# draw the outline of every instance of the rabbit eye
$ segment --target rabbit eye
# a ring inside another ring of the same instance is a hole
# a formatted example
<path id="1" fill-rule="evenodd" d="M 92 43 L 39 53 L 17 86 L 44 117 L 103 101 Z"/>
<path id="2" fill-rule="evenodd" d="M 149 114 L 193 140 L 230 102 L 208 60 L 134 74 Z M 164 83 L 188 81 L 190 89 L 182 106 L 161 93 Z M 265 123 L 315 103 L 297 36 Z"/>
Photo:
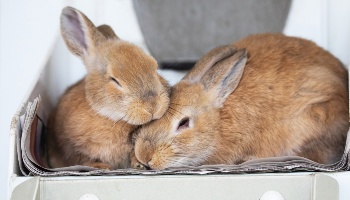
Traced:
<path id="1" fill-rule="evenodd" d="M 123 87 L 121 85 L 115 78 L 111 77 L 110 76 L 110 80 L 114 82 L 120 87 Z"/>
<path id="2" fill-rule="evenodd" d="M 190 118 L 186 117 L 182 119 L 179 124 L 177 128 L 177 132 L 178 131 L 189 127 L 189 119 Z"/>

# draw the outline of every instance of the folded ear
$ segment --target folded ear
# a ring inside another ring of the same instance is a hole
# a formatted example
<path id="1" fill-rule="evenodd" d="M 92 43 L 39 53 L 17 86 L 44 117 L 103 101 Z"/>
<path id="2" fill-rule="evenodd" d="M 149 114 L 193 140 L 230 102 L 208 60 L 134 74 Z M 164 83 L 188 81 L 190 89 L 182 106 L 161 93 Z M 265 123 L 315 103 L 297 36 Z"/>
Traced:
<path id="1" fill-rule="evenodd" d="M 71 7 L 66 7 L 62 10 L 61 17 L 61 32 L 64 40 L 69 50 L 74 54 L 82 58 L 86 52 L 87 53 L 91 48 L 94 48 L 99 41 L 105 39 L 90 20 L 81 12 Z"/>
<path id="2" fill-rule="evenodd" d="M 211 68 L 207 72 L 200 81 L 203 86 L 204 86 L 205 90 L 210 92 L 214 97 L 214 106 L 218 107 L 222 106 L 226 99 L 237 87 L 242 77 L 245 66 L 247 59 L 247 54 L 245 49 L 239 51 L 231 56 L 218 62 Z"/>
<path id="3" fill-rule="evenodd" d="M 220 46 L 216 48 L 213 49 L 207 53 L 200 59 L 199 59 L 195 65 L 191 70 L 182 80 L 184 80 L 191 83 L 195 83 L 199 81 L 210 68 L 214 66 L 217 62 L 229 56 L 230 56 L 236 52 L 236 48 L 232 45 L 227 45 L 223 46 Z"/>
<path id="4" fill-rule="evenodd" d="M 96 28 L 104 35 L 104 37 L 108 39 L 108 38 L 113 39 L 111 38 L 119 39 L 113 30 L 110 26 L 103 24 L 105 25 L 101 25 Z"/>

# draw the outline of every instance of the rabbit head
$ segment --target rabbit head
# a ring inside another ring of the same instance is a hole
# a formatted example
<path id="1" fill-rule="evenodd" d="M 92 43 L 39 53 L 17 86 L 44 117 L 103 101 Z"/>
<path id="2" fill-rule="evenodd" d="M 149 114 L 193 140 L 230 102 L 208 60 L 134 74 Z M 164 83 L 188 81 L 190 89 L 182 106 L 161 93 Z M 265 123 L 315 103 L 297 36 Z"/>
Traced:
<path id="1" fill-rule="evenodd" d="M 208 156 L 212 154 L 215 148 L 218 139 L 217 134 L 219 124 L 220 110 L 229 94 L 233 92 L 239 83 L 242 76 L 247 58 L 246 50 L 236 50 L 234 46 L 223 46 L 213 49 L 197 62 L 194 68 L 177 84 L 172 89 L 170 97 L 171 101 L 167 112 L 162 118 L 145 125 L 140 129 L 136 137 L 135 146 L 135 154 L 137 159 L 144 165 L 152 169 L 162 169 L 171 167 L 190 166 L 194 166 L 202 164 Z"/>
<path id="2" fill-rule="evenodd" d="M 71 7 L 67 7 L 63 9 L 61 17 L 61 32 L 67 47 L 71 52 L 82 60 L 87 70 L 87 74 L 85 78 L 85 96 L 91 107 L 94 111 L 114 121 L 122 120 L 134 125 L 139 125 L 161 117 L 167 109 L 169 102 L 168 92 L 169 87 L 166 81 L 156 73 L 158 66 L 156 60 L 134 45 L 118 38 L 114 32 L 109 26 L 105 25 L 97 27 L 81 12 Z"/>

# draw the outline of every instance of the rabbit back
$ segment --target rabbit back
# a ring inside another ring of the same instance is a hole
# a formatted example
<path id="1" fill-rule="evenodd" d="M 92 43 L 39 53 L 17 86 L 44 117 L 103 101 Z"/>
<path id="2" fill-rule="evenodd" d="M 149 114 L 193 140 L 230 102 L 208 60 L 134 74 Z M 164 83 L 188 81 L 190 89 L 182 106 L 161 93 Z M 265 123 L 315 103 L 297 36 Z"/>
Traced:
<path id="1" fill-rule="evenodd" d="M 348 127 L 348 98 L 347 73 L 345 68 L 335 57 L 312 42 L 304 39 L 289 37 L 279 34 L 262 34 L 248 37 L 235 43 L 237 48 L 247 48 L 248 58 L 243 76 L 236 90 L 229 96 L 220 112 L 221 116 L 221 129 L 224 136 L 223 140 L 230 138 L 239 148 L 227 147 L 231 144 L 223 141 L 221 151 L 231 154 L 236 154 L 238 158 L 235 163 L 255 158 L 288 155 L 299 155 L 321 163 L 332 163 L 340 158 L 344 150 L 346 135 Z"/>

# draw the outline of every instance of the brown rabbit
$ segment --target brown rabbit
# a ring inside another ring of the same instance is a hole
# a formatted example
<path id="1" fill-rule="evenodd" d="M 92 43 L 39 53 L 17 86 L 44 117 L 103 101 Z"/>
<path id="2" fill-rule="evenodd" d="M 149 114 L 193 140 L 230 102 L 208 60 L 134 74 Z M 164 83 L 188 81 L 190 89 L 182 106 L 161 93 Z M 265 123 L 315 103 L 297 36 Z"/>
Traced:
<path id="1" fill-rule="evenodd" d="M 166 114 L 161 118 L 143 126 L 136 137 L 135 151 L 136 157 L 143 165 L 152 169 L 160 169 L 183 166 L 196 166 L 206 164 L 238 164 L 251 159 L 258 158 L 281 156 L 302 156 L 320 163 L 333 163 L 338 160 L 343 153 L 348 125 L 348 98 L 347 71 L 335 57 L 312 42 L 298 38 L 285 36 L 281 34 L 261 34 L 247 37 L 235 43 L 235 47 L 240 50 L 228 57 L 230 46 L 216 48 L 199 60 L 192 71 L 173 87 L 170 98 L 170 105 Z"/>
<path id="2" fill-rule="evenodd" d="M 169 87 L 166 81 L 157 74 L 157 62 L 152 57 L 145 54 L 141 49 L 134 45 L 118 38 L 109 26 L 103 25 L 97 28 L 82 12 L 70 7 L 65 7 L 61 15 L 61 32 L 68 49 L 82 60 L 87 70 L 87 75 L 77 83 L 69 88 L 62 97 L 49 123 L 49 135 L 48 143 L 50 164 L 52 168 L 76 165 L 85 165 L 94 167 L 112 169 L 130 167 L 129 155 L 132 151 L 131 132 L 140 125 L 161 117 L 167 110 L 169 103 Z"/>

